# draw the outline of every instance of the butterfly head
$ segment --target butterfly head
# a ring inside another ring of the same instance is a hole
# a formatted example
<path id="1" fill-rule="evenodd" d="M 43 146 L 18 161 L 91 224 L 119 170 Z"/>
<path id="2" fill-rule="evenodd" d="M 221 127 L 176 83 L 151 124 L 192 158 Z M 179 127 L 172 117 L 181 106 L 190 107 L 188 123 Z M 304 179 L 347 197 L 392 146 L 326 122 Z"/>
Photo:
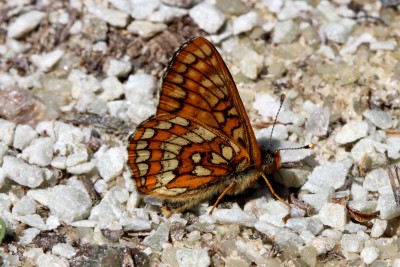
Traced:
<path id="1" fill-rule="evenodd" d="M 263 158 L 263 163 L 262 168 L 263 172 L 267 174 L 271 174 L 278 170 L 282 167 L 282 162 L 280 152 L 279 150 L 273 150 L 267 149 L 269 150 L 265 151 L 265 154 Z"/>

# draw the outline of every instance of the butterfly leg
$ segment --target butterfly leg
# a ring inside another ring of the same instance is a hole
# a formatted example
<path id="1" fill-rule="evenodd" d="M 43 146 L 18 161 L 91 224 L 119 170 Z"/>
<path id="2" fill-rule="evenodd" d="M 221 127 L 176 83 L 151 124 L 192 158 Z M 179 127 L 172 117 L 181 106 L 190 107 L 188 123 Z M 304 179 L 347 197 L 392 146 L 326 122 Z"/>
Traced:
<path id="1" fill-rule="evenodd" d="M 214 210 L 218 205 L 222 199 L 237 183 L 236 181 L 233 181 L 219 196 L 215 202 L 212 208 L 209 213 L 211 215 Z"/>
<path id="2" fill-rule="evenodd" d="M 264 173 L 259 174 L 261 175 L 266 182 L 271 192 L 275 197 L 277 199 L 285 204 L 290 207 L 290 205 L 277 194 L 276 193 L 273 188 L 271 184 L 268 180 Z"/>

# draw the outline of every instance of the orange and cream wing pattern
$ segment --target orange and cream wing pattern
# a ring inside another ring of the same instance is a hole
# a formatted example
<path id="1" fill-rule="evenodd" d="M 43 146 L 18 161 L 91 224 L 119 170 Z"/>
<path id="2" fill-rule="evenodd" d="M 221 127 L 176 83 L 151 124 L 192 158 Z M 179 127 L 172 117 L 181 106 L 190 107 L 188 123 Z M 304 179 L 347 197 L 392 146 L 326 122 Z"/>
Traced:
<path id="1" fill-rule="evenodd" d="M 139 125 L 135 134 L 131 136 L 129 147 L 129 162 L 139 190 L 143 193 L 167 198 L 184 199 L 193 196 L 206 189 L 212 190 L 213 187 L 225 182 L 224 177 L 248 166 L 250 157 L 246 150 L 232 140 L 226 138 L 208 126 L 197 120 L 172 114 L 156 116 Z"/>
<path id="2" fill-rule="evenodd" d="M 215 47 L 207 40 L 201 37 L 197 37 L 189 40 L 175 53 L 163 78 L 162 88 L 161 92 L 159 105 L 157 111 L 157 115 L 164 114 L 173 114 L 194 119 L 210 127 L 220 135 L 222 135 L 243 147 L 250 155 L 250 164 L 258 166 L 261 164 L 261 157 L 258 145 L 245 110 L 233 80 L 224 62 Z"/>

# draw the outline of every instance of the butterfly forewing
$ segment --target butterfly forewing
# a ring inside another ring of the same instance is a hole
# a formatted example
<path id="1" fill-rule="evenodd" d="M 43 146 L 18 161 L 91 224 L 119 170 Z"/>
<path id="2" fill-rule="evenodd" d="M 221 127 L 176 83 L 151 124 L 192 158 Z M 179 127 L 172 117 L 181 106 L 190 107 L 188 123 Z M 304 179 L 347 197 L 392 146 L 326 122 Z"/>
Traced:
<path id="1" fill-rule="evenodd" d="M 245 149 L 250 156 L 250 165 L 260 166 L 261 162 L 261 155 L 255 137 L 245 110 L 233 80 L 226 66 L 218 52 L 212 44 L 202 37 L 192 39 L 185 43 L 174 55 L 164 76 L 157 114 L 174 114 L 195 119 L 210 127 L 218 133 L 238 144 Z"/>
<path id="2" fill-rule="evenodd" d="M 249 164 L 250 158 L 248 152 L 233 141 L 225 138 L 203 123 L 192 118 L 187 118 L 170 114 L 157 116 L 140 125 L 130 141 L 129 150 L 129 162 L 139 190 L 144 193 L 163 197 L 176 198 L 182 198 L 198 194 L 200 190 L 217 186 L 226 182 L 223 178 L 239 169 L 244 168 Z"/>

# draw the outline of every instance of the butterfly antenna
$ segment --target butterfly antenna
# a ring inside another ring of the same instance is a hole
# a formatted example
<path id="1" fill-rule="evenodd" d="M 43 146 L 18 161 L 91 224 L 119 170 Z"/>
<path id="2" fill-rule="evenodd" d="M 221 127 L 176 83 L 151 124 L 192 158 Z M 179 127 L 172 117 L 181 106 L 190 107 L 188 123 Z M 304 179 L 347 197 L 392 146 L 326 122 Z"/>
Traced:
<path id="1" fill-rule="evenodd" d="M 280 105 L 273 124 L 270 136 L 268 143 L 267 149 L 271 148 L 272 144 L 272 137 L 275 126 L 276 125 L 278 116 L 281 109 L 283 105 L 284 100 L 285 100 L 286 95 L 284 92 L 280 97 Z"/>
<path id="2" fill-rule="evenodd" d="M 291 148 L 283 148 L 277 149 L 278 151 L 287 150 L 292 150 L 307 149 L 313 149 L 315 148 L 314 144 L 309 144 L 301 147 Z"/>

